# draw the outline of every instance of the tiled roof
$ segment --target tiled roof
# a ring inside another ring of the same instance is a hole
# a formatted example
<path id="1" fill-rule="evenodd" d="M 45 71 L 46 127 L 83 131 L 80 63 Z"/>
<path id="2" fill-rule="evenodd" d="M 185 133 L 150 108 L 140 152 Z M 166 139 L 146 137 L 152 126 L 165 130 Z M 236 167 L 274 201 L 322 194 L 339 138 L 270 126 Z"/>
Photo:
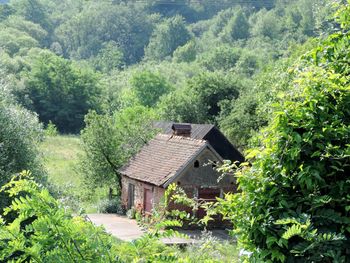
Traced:
<path id="1" fill-rule="evenodd" d="M 191 138 L 196 139 L 204 139 L 204 138 L 214 127 L 214 125 L 210 124 L 194 124 L 192 123 L 188 125 L 191 125 Z M 162 129 L 161 130 L 161 132 L 165 134 L 171 134 L 173 133 L 172 126 L 175 123 L 173 122 L 162 121 L 158 121 L 153 123 L 154 128 Z"/>
<path id="2" fill-rule="evenodd" d="M 199 140 L 185 137 L 162 134 L 159 134 L 142 148 L 138 154 L 137 154 L 120 170 L 121 174 L 125 175 L 131 178 L 150 183 L 159 186 L 164 184 L 184 168 L 192 158 L 196 156 L 207 146 L 207 142 L 204 140 Z"/>

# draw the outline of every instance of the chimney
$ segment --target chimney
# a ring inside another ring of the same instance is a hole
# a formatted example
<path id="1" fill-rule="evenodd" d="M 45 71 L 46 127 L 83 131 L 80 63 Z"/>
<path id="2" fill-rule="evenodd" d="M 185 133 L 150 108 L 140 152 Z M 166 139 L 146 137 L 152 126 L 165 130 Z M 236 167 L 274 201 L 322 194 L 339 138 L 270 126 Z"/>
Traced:
<path id="1" fill-rule="evenodd" d="M 173 135 L 187 137 L 191 137 L 191 124 L 181 124 L 175 123 L 172 125 Z"/>

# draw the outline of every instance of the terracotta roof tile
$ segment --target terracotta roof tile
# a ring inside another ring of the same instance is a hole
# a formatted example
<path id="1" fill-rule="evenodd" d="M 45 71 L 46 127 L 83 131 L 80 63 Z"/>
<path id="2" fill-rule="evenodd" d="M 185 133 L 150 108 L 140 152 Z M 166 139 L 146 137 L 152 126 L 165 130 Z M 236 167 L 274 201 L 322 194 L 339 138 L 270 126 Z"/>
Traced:
<path id="1" fill-rule="evenodd" d="M 201 152 L 201 151 L 207 144 L 205 140 L 199 140 L 185 137 L 161 134 L 159 134 L 142 148 L 138 154 L 137 154 L 120 170 L 121 174 L 125 175 L 131 178 L 161 186 L 174 176 L 196 155 Z"/>

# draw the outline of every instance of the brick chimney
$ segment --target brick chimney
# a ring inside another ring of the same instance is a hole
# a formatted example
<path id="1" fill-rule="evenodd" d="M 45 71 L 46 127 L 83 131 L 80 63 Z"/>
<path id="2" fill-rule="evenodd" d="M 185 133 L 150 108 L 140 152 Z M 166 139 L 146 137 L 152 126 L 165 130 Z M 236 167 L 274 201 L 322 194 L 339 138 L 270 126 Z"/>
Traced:
<path id="1" fill-rule="evenodd" d="M 183 124 L 175 123 L 172 125 L 173 135 L 187 137 L 191 137 L 191 124 Z"/>

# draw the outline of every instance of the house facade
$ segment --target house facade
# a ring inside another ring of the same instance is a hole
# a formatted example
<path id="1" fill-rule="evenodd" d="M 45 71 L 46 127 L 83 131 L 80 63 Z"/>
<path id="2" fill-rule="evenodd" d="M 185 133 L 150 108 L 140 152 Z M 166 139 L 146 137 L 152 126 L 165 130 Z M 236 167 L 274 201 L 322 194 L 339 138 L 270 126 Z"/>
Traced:
<path id="1" fill-rule="evenodd" d="M 207 200 L 215 200 L 216 197 L 222 197 L 224 193 L 229 192 L 236 191 L 236 186 L 235 179 L 231 176 L 225 176 L 219 180 L 218 179 L 221 175 L 216 171 L 215 167 L 223 162 L 224 159 L 212 145 L 209 141 L 198 137 L 198 133 L 193 133 L 192 124 L 173 124 L 171 133 L 163 130 L 153 139 L 140 150 L 120 171 L 122 178 L 122 204 L 127 209 L 134 207 L 138 210 L 147 213 L 160 202 L 168 185 L 175 183 L 185 190 L 189 197 Z M 236 149 L 231 155 L 239 157 L 231 161 L 243 161 L 243 158 Z M 204 137 L 215 127 L 201 127 L 196 127 L 206 130 L 200 135 Z"/>

